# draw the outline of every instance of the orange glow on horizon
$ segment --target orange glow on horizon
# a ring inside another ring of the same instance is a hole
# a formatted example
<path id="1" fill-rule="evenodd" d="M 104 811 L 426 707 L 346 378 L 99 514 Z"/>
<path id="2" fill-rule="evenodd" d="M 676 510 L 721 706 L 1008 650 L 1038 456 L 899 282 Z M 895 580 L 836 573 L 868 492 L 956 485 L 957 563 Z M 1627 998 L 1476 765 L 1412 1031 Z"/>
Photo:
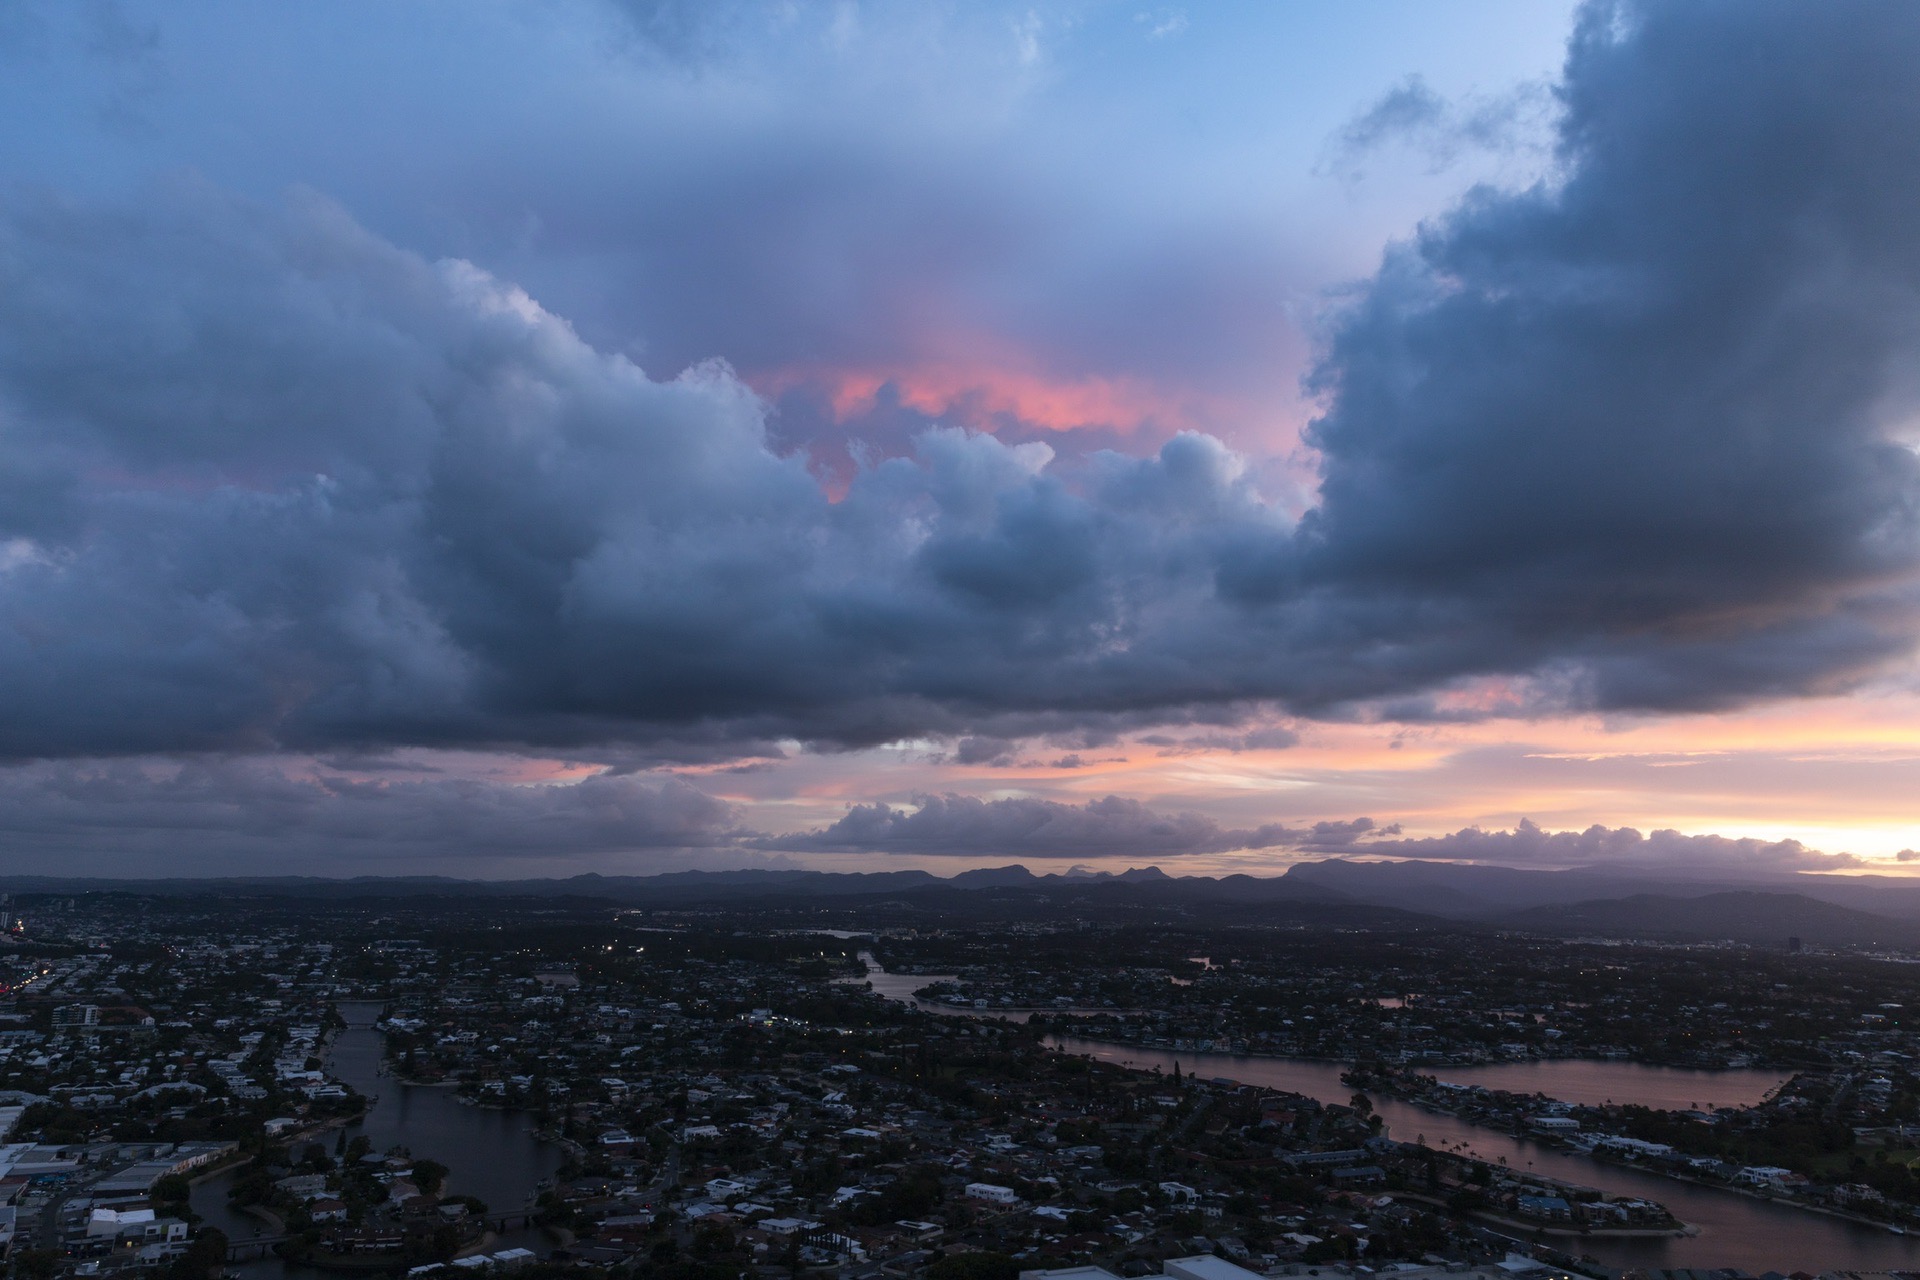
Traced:
<path id="1" fill-rule="evenodd" d="M 1679 717 L 1498 718 L 1446 724 L 1293 723 L 1302 740 L 1288 749 L 1159 748 L 1132 740 L 1080 751 L 1081 768 L 1059 767 L 1064 748 L 1032 743 L 1013 766 L 961 766 L 926 746 L 829 758 L 799 755 L 772 772 L 729 781 L 726 792 L 762 829 L 790 831 L 828 825 L 854 803 L 909 804 L 914 793 L 950 791 L 987 798 L 1029 794 L 1075 805 L 1115 793 L 1166 811 L 1195 810 L 1234 828 L 1367 817 L 1402 825 L 1408 837 L 1437 836 L 1473 826 L 1508 830 L 1525 817 L 1551 830 L 1579 830 L 1593 825 L 1802 842 L 1824 852 L 1850 852 L 1873 861 L 1872 871 L 1920 874 L 1920 864 L 1896 864 L 1893 853 L 1920 843 L 1920 695 L 1836 697 L 1724 713 Z M 1168 870 L 1214 865 L 1279 870 L 1302 855 L 1276 851 L 1169 860 Z"/>
<path id="2" fill-rule="evenodd" d="M 1002 414 L 1046 430 L 1062 431 L 1103 426 L 1131 432 L 1154 426 L 1168 433 L 1199 426 L 1219 416 L 1223 407 L 1200 395 L 1173 395 L 1142 380 L 1123 376 L 1053 377 L 1004 363 L 927 363 L 878 368 L 844 369 L 817 366 L 782 369 L 754 379 L 764 394 L 778 394 L 804 385 L 823 389 L 836 421 L 844 422 L 874 410 L 884 389 L 892 388 L 902 404 L 932 418 L 957 417 L 970 423 Z"/>

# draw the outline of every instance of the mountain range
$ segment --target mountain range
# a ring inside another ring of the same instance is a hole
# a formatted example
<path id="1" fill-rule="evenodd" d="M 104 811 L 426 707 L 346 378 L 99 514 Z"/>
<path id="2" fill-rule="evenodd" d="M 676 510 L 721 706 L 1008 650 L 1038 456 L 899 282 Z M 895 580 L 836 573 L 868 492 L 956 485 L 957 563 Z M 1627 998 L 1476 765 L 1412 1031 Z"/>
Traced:
<path id="1" fill-rule="evenodd" d="M 0 889 L 18 894 L 112 892 L 181 896 L 218 893 L 270 898 L 569 897 L 654 907 L 820 900 L 896 899 L 922 907 L 999 915 L 1025 904 L 1035 908 L 1064 901 L 1116 911 L 1203 910 L 1224 921 L 1345 917 L 1354 920 L 1440 921 L 1550 933 L 1685 939 L 1724 939 L 1774 944 L 1796 936 L 1809 943 L 1920 947 L 1920 885 L 1891 876 L 1786 875 L 1758 881 L 1679 880 L 1590 868 L 1551 871 L 1431 862 L 1372 862 L 1338 858 L 1297 864 L 1280 876 L 1173 876 L 1154 866 L 1114 873 L 1073 871 L 1037 873 L 1022 865 L 970 869 L 945 878 L 920 870 L 841 872 L 760 869 L 490 881 L 437 877 L 269 877 L 115 880 L 35 876 L 0 877 Z"/>

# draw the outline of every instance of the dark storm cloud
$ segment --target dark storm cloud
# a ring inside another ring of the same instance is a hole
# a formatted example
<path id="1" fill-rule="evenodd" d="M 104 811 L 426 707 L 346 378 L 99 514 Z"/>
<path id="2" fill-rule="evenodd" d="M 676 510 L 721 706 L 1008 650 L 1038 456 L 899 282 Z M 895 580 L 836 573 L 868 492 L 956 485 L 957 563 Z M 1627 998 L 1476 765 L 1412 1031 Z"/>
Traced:
<path id="1" fill-rule="evenodd" d="M 965 766 L 975 765 L 1010 766 L 1015 762 L 1019 746 L 1017 742 L 999 738 L 975 736 L 961 739 L 956 743 L 952 756 L 953 762 Z"/>
<path id="2" fill-rule="evenodd" d="M 1194 813 L 1160 813 L 1133 799 L 1110 795 L 1078 806 L 1036 798 L 983 799 L 953 794 L 916 796 L 912 810 L 880 803 L 852 806 L 844 817 L 820 831 L 759 839 L 760 847 L 796 852 L 866 852 L 951 856 L 1052 858 L 1125 857 L 1174 857 L 1252 849 L 1348 849 L 1376 830 L 1370 819 L 1321 823 L 1301 829 L 1272 823 L 1252 830 L 1226 829 L 1213 819 Z"/>
<path id="3" fill-rule="evenodd" d="M 55 871 L 69 858 L 100 859 L 121 874 L 276 873 L 319 865 L 389 870 L 405 862 L 429 871 L 437 858 L 467 867 L 514 859 L 563 861 L 573 857 L 729 846 L 743 834 L 734 808 L 678 778 L 590 777 L 573 785 L 514 785 L 465 778 L 366 779 L 319 768 L 289 768 L 285 763 L 207 758 L 189 762 L 43 763 L 0 769 L 0 842 L 9 870 Z"/>
<path id="4" fill-rule="evenodd" d="M 694 742 L 787 735 L 836 744 L 976 728 L 1035 734 L 1164 714 L 1168 702 L 1236 699 L 1235 662 L 1216 667 L 1218 602 L 1206 576 L 1224 541 L 1274 542 L 1286 532 L 1216 441 L 1185 435 L 1153 457 L 1093 459 L 1075 490 L 1045 471 L 1048 450 L 944 431 L 921 436 L 915 457 L 875 465 L 831 503 L 799 463 L 768 450 L 759 401 L 719 365 L 655 383 L 622 358 L 599 354 L 519 292 L 461 262 L 427 263 L 384 244 L 316 197 L 264 210 L 186 185 L 127 212 L 17 196 L 0 208 L 0 373 L 7 486 L 27 498 L 10 507 L 0 606 L 0 750 L 20 755 L 427 742 Z"/>
<path id="5" fill-rule="evenodd" d="M 1312 433 L 1324 456 L 1322 503 L 1305 527 L 1305 579 L 1335 588 L 1378 645 L 1400 639 L 1399 673 L 1572 664 L 1600 706 L 1698 707 L 1825 686 L 1912 649 L 1917 459 L 1888 433 L 1911 425 L 1920 245 L 1920 11 L 1878 5 L 1711 4 L 1589 7 L 1577 24 L 1563 89 L 1559 182 L 1512 196 L 1483 192 L 1394 253 L 1336 333 L 1319 381 L 1331 405 Z"/>
<path id="6" fill-rule="evenodd" d="M 1224 751 L 1236 754 L 1248 751 L 1266 751 L 1287 749 L 1300 743 L 1299 733 L 1290 728 L 1275 725 L 1241 732 L 1228 733 L 1210 732 L 1181 737 L 1163 733 L 1141 735 L 1137 740 L 1144 745 L 1155 747 L 1164 755 L 1196 754 L 1215 751 Z"/>
<path id="7" fill-rule="evenodd" d="M 827 497 L 800 461 L 770 448 L 764 404 L 720 364 L 661 382 L 590 344 L 511 285 L 461 261 L 427 262 L 370 233 L 318 196 L 263 207 L 184 182 L 122 207 L 8 189 L 0 202 L 0 754 L 23 756 L 432 744 L 614 745 L 645 760 L 770 753 L 782 738 L 835 747 L 923 737 L 974 738 L 983 763 L 1005 755 L 992 742 L 1048 735 L 1065 746 L 1168 722 L 1233 727 L 1260 702 L 1308 714 L 1462 715 L 1461 681 L 1516 676 L 1499 709 L 1707 706 L 1831 687 L 1912 651 L 1917 460 L 1889 435 L 1913 420 L 1920 263 L 1920 13 L 1889 7 L 1702 4 L 1584 15 L 1567 67 L 1558 183 L 1511 195 L 1485 191 L 1396 251 L 1331 329 L 1320 385 L 1323 498 L 1298 528 L 1256 492 L 1240 460 L 1210 437 L 1185 433 L 1146 458 L 1105 452 L 1054 465 L 1047 446 L 931 430 Z M 729 274 L 717 270 L 705 307 L 739 309 Z"/>

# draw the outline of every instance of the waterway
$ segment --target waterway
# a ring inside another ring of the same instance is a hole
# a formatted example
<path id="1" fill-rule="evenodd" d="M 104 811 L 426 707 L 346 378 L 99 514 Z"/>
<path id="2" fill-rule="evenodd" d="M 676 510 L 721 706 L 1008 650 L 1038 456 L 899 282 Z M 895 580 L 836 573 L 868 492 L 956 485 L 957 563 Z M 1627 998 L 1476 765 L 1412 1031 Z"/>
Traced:
<path id="1" fill-rule="evenodd" d="M 333 1038 L 326 1053 L 329 1073 L 375 1101 L 363 1120 L 345 1128 L 347 1142 L 364 1133 L 377 1153 L 402 1146 L 417 1158 L 431 1158 L 448 1167 L 447 1193 L 477 1196 L 495 1214 L 515 1212 L 529 1206 L 540 1181 L 551 1177 L 567 1157 L 564 1149 L 534 1137 L 531 1118 L 524 1114 L 463 1105 L 451 1089 L 401 1084 L 383 1073 L 384 1038 L 374 1025 L 382 1010 L 380 1004 L 355 1002 L 338 1006 L 349 1027 Z M 231 1209 L 226 1196 L 234 1174 L 226 1174 L 196 1185 L 191 1199 L 194 1210 L 237 1242 L 263 1232 L 261 1222 Z M 304 1278 L 324 1274 L 271 1258 L 234 1264 L 229 1271 L 252 1280 L 274 1280 L 297 1273 Z M 544 1253 L 549 1243 L 538 1231 L 517 1231 L 501 1234 L 493 1248 L 525 1247 Z M 330 1153 L 335 1139 L 331 1132 L 323 1136 Z"/>
<path id="2" fill-rule="evenodd" d="M 1049 1007 L 1040 1009 L 957 1006 L 923 999 L 913 993 L 937 982 L 957 980 L 954 974 L 905 974 L 888 972 L 871 952 L 862 951 L 858 955 L 869 971 L 864 977 L 838 980 L 845 985 L 870 986 L 875 994 L 938 1015 L 994 1019 L 1025 1024 L 1036 1012 L 1051 1014 L 1118 1014 L 1138 1011 L 1118 1008 Z"/>
<path id="3" fill-rule="evenodd" d="M 1450 1150 L 1623 1196 L 1658 1199 L 1698 1234 L 1678 1238 L 1557 1240 L 1554 1244 L 1619 1267 L 1704 1268 L 1734 1266 L 1753 1272 L 1910 1269 L 1920 1265 L 1920 1240 L 1712 1187 L 1696 1185 L 1559 1151 L 1391 1098 L 1374 1097 L 1374 1106 L 1392 1138 Z M 1346 1101 L 1355 1091 L 1340 1080 L 1343 1064 L 1256 1056 L 1185 1052 L 1050 1036 L 1052 1048 L 1134 1068 L 1170 1073 L 1177 1061 L 1183 1072 L 1203 1078 L 1225 1078 L 1330 1101 Z M 1561 1060 L 1537 1064 L 1544 1071 L 1527 1077 L 1530 1088 L 1557 1097 L 1597 1089 L 1619 1102 L 1670 1096 L 1677 1083 L 1661 1070 L 1629 1063 Z M 1748 1096 L 1762 1081 L 1746 1079 L 1721 1091 L 1726 1099 Z"/>
<path id="4" fill-rule="evenodd" d="M 1696 1232 L 1690 1236 L 1643 1239 L 1558 1238 L 1553 1243 L 1617 1267 L 1684 1268 L 1742 1267 L 1756 1274 L 1764 1272 L 1920 1269 L 1920 1240 L 1716 1187 L 1693 1184 L 1565 1152 L 1391 1098 L 1372 1099 L 1390 1137 L 1474 1156 L 1613 1194 L 1659 1200 Z M 1435 1069 L 1440 1079 L 1593 1104 L 1611 1101 L 1671 1109 L 1710 1105 L 1752 1105 L 1784 1081 L 1781 1073 L 1750 1070 L 1705 1073 L 1617 1061 L 1564 1060 Z M 1346 1102 L 1355 1091 L 1339 1079 L 1346 1066 L 1336 1062 L 1168 1050 L 1050 1035 L 1049 1047 L 1137 1069 L 1170 1073 L 1176 1062 L 1189 1074 L 1269 1087 L 1329 1102 Z M 1025 1023 L 1029 1012 L 966 1010 L 919 999 L 912 994 L 944 975 L 888 974 L 870 953 L 861 953 L 874 992 L 942 1016 L 1000 1017 Z"/>
<path id="5" fill-rule="evenodd" d="M 1790 1078 L 1788 1073 L 1755 1069 L 1712 1071 L 1651 1066 L 1624 1061 L 1562 1059 L 1472 1066 L 1430 1068 L 1428 1072 L 1443 1081 L 1523 1094 L 1539 1093 L 1578 1105 L 1631 1104 L 1666 1110 L 1683 1110 L 1726 1106 L 1743 1107 L 1757 1104 Z"/>

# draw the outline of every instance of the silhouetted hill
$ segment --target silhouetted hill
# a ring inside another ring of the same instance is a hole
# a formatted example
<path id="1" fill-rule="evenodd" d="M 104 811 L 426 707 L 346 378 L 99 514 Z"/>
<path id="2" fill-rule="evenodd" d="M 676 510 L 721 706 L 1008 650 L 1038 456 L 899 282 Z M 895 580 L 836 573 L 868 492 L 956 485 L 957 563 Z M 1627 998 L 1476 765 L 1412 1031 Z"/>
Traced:
<path id="1" fill-rule="evenodd" d="M 1665 875 L 1642 867 L 1626 871 L 1597 867 L 1547 870 L 1423 861 L 1373 862 L 1332 859 L 1293 866 L 1285 877 L 1339 891 L 1350 900 L 1462 919 L 1502 919 L 1517 910 L 1645 895 L 1686 898 L 1749 890 L 1792 894 L 1885 917 L 1920 921 L 1920 881 L 1898 876 L 1809 874 L 1770 870 L 1743 875 L 1726 872 L 1710 875 L 1678 867 Z"/>
<path id="2" fill-rule="evenodd" d="M 359 899 L 580 899 L 648 909 L 709 906 L 752 908 L 866 910 L 891 903 L 909 912 L 978 920 L 1036 918 L 1064 909 L 1119 920 L 1203 920 L 1214 923 L 1432 926 L 1442 920 L 1564 934 L 1595 933 L 1627 937 L 1726 938 L 1775 945 L 1794 935 L 1818 943 L 1920 947 L 1920 922 L 1896 917 L 1920 913 L 1920 888 L 1893 877 L 1782 876 L 1758 887 L 1617 876 L 1593 869 L 1547 871 L 1425 862 L 1370 863 L 1333 859 L 1296 865 L 1282 876 L 1170 876 L 1155 866 L 1113 874 L 1073 869 L 1039 874 L 1020 864 L 964 871 L 948 878 L 915 869 L 853 872 L 759 869 L 500 881 L 461 880 L 443 877 L 242 877 L 218 879 L 83 880 L 44 876 L 0 877 L 0 891 L 29 894 L 108 892 L 189 897 L 203 895 L 338 902 Z"/>
<path id="3" fill-rule="evenodd" d="M 910 894 L 965 895 L 995 891 L 1057 897 L 1063 893 L 1106 892 L 1133 903 L 1262 905 L 1284 903 L 1346 904 L 1352 900 L 1335 889 L 1285 877 L 1173 877 L 1152 866 L 1114 874 L 1073 870 L 1038 874 L 1018 864 L 960 872 L 949 879 L 918 870 L 843 872 L 756 869 L 676 872 L 649 876 L 610 876 L 592 873 L 565 878 L 500 881 L 461 880 L 441 877 L 240 877 L 197 879 L 84 879 L 42 876 L 0 876 L 0 890 L 21 894 L 115 892 L 165 896 L 232 895 L 329 899 L 440 897 L 591 898 L 636 905 L 734 903 L 772 899 L 841 899 Z"/>
<path id="4" fill-rule="evenodd" d="M 1783 945 L 1790 936 L 1825 945 L 1920 946 L 1920 925 L 1813 899 L 1803 894 L 1742 890 L 1694 896 L 1639 894 L 1628 897 L 1540 907 L 1508 915 L 1499 922 L 1507 926 L 1542 932 L 1685 940 L 1728 939 L 1756 944 Z"/>
<path id="5" fill-rule="evenodd" d="M 1722 883 L 1700 884 L 1591 870 L 1540 870 L 1424 861 L 1366 862 L 1334 859 L 1292 866 L 1285 878 L 1336 890 L 1351 900 L 1461 919 L 1497 918 L 1517 909 L 1567 904 L 1641 893 L 1710 892 L 1738 887 Z"/>

